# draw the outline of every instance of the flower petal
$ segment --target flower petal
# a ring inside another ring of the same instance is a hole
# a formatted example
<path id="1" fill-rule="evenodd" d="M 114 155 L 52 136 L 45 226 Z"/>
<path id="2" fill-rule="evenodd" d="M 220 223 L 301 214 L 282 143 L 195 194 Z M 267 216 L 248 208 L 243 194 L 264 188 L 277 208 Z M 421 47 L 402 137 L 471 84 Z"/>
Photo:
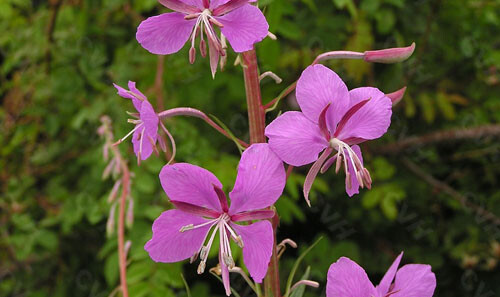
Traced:
<path id="1" fill-rule="evenodd" d="M 180 50 L 189 38 L 197 19 L 187 20 L 183 19 L 185 14 L 174 12 L 151 17 L 142 22 L 137 29 L 136 38 L 138 41 L 145 49 L 154 54 L 165 55 L 174 53 Z"/>
<path id="2" fill-rule="evenodd" d="M 396 275 L 394 286 L 390 291 L 395 292 L 389 296 L 394 297 L 432 297 L 436 286 L 436 279 L 435 274 L 431 270 L 431 265 L 413 264 L 408 264 L 399 269 Z"/>
<path id="3" fill-rule="evenodd" d="M 244 52 L 253 49 L 254 44 L 263 40 L 268 35 L 269 26 L 265 17 L 258 7 L 247 4 L 224 15 L 215 17 L 223 25 L 220 29 L 223 35 L 227 38 L 235 52 Z"/>
<path id="4" fill-rule="evenodd" d="M 164 166 L 161 171 L 159 176 L 163 188 L 168 197 L 172 200 L 189 203 L 195 205 L 207 208 L 221 212 L 221 208 L 218 197 L 214 189 L 214 185 L 222 189 L 222 185 L 218 179 L 209 171 L 200 167 L 186 163 L 176 163 L 178 164 Z"/>
<path id="5" fill-rule="evenodd" d="M 295 166 L 302 166 L 316 161 L 320 152 L 324 150 L 328 145 L 328 143 L 322 134 L 318 125 L 314 123 L 304 116 L 301 112 L 292 111 L 285 113 L 277 118 L 265 128 L 265 134 L 269 139 L 269 144 L 272 150 L 286 163 Z"/>
<path id="6" fill-rule="evenodd" d="M 144 248 L 155 262 L 163 262 L 168 263 L 180 261 L 189 258 L 199 251 L 210 228 L 210 225 L 183 232 L 179 232 L 182 227 L 190 224 L 199 225 L 208 221 L 200 217 L 185 213 L 179 210 L 170 210 L 164 212 L 154 221 L 152 229 L 153 231 L 153 236 L 146 244 Z"/>
<path id="7" fill-rule="evenodd" d="M 317 64 L 307 67 L 303 72 L 297 83 L 296 95 L 299 106 L 306 117 L 315 123 L 318 123 L 318 119 L 321 112 L 330 102 L 331 104 L 326 116 L 328 127 L 330 132 L 334 132 L 336 126 L 344 114 L 349 108 L 350 101 L 348 89 L 340 77 L 332 70 L 322 65 Z"/>
<path id="8" fill-rule="evenodd" d="M 142 101 L 134 96 L 135 95 L 130 94 L 130 92 L 122 87 L 118 85 L 113 83 L 113 85 L 117 90 L 117 94 L 123 98 L 130 99 L 131 99 L 134 106 L 137 111 L 140 112 L 142 103 Z M 132 83 L 132 85 L 136 91 L 138 91 L 142 96 L 142 93 L 141 93 L 135 88 L 135 82 L 133 82 L 129 81 L 129 90 Z"/>
<path id="9" fill-rule="evenodd" d="M 401 259 L 403 255 L 402 251 L 400 254 L 394 261 L 390 267 L 387 271 L 380 283 L 376 288 L 380 296 L 385 296 L 389 291 L 389 289 L 393 281 L 399 266 Z"/>
<path id="10" fill-rule="evenodd" d="M 272 224 L 268 221 L 261 221 L 245 226 L 235 224 L 231 224 L 236 233 L 242 237 L 243 245 L 243 260 L 251 276 L 257 283 L 261 283 L 266 274 L 272 253 L 274 238 Z"/>
<path id="11" fill-rule="evenodd" d="M 339 139 L 344 139 L 356 137 L 369 140 L 378 138 L 385 134 L 391 122 L 392 108 L 392 104 L 391 99 L 378 89 L 369 87 L 360 88 L 354 89 L 350 91 L 351 105 L 352 106 L 364 100 L 371 98 L 368 102 L 355 113 L 345 124 L 342 130 L 338 136 Z"/>
<path id="12" fill-rule="evenodd" d="M 150 137 L 156 142 L 158 130 L 159 118 L 155 111 L 154 110 L 152 105 L 146 100 L 142 102 L 142 104 L 140 112 L 140 118 L 141 120 L 144 124 L 146 129 L 145 130 L 146 135 Z"/>
<path id="13" fill-rule="evenodd" d="M 234 188 L 230 193 L 231 203 L 229 213 L 231 215 L 246 211 L 257 210 L 271 206 L 282 194 L 286 181 L 286 175 L 283 163 L 275 153 L 270 149 L 268 144 L 263 143 L 259 144 L 254 144 L 243 152 L 238 168 L 238 173 Z"/>
<path id="14" fill-rule="evenodd" d="M 220 6 L 225 4 L 231 0 L 211 0 L 210 3 L 210 8 L 212 11 L 216 8 Z M 255 2 L 258 0 L 250 0 L 247 2 Z M 190 0 L 192 1 L 194 0 Z"/>
<path id="15" fill-rule="evenodd" d="M 139 124 L 141 127 L 136 130 L 133 134 L 132 142 L 133 144 L 133 148 L 135 153 L 138 158 L 140 157 L 140 160 L 144 160 L 148 159 L 151 155 L 153 151 L 153 145 L 149 139 L 144 124 Z M 153 141 L 156 142 L 156 138 L 154 138 Z"/>
<path id="16" fill-rule="evenodd" d="M 359 193 L 359 183 L 356 177 L 356 176 L 352 162 L 350 157 L 349 156 L 347 161 L 348 165 L 348 169 L 350 176 L 351 183 L 351 187 L 349 189 L 347 182 L 346 183 L 346 191 L 350 198 L 354 195 Z M 351 147 L 356 154 L 360 160 L 363 165 L 363 160 L 361 150 L 359 146 L 355 145 Z"/>
<path id="17" fill-rule="evenodd" d="M 198 13 L 202 11 L 202 7 L 201 1 L 195 0 L 158 0 L 162 5 L 174 11 L 183 13 L 187 14 L 191 14 Z"/>
<path id="18" fill-rule="evenodd" d="M 377 296 L 374 286 L 370 281 L 365 271 L 358 264 L 346 257 L 341 257 L 338 261 L 332 264 L 329 269 L 327 279 L 326 297 L 362 297 Z"/>

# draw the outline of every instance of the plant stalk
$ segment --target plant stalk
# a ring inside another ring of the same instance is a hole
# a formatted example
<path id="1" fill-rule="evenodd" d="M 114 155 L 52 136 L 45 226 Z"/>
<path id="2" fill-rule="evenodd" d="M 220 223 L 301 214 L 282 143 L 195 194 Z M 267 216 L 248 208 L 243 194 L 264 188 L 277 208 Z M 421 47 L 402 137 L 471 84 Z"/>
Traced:
<path id="1" fill-rule="evenodd" d="M 255 49 L 242 53 L 243 68 L 247 102 L 249 123 L 250 139 L 250 143 L 262 143 L 266 142 L 264 131 L 265 131 L 265 110 L 262 104 L 258 64 Z M 264 297 L 281 297 L 278 260 L 276 243 L 276 230 L 279 223 L 279 216 L 276 214 L 271 221 L 274 233 L 274 238 L 273 251 L 266 276 L 264 279 Z"/>

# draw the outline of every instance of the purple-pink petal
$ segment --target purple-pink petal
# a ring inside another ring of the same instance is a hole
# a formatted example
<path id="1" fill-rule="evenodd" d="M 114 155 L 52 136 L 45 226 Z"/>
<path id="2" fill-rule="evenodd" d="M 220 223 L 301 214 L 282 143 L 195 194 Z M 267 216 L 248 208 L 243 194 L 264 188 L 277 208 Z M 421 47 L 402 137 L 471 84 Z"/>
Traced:
<path id="1" fill-rule="evenodd" d="M 328 272 L 326 294 L 327 297 L 366 297 L 377 296 L 376 291 L 373 285 L 370 281 L 365 271 L 357 263 L 347 258 L 343 257 L 331 265 Z"/>
<path id="2" fill-rule="evenodd" d="M 180 50 L 189 38 L 197 19 L 187 20 L 184 19 L 185 14 L 174 12 L 172 13 L 166 13 L 156 16 L 151 17 L 142 22 L 137 29 L 136 38 L 141 45 L 147 50 L 154 54 L 165 55 L 174 53 Z"/>
<path id="3" fill-rule="evenodd" d="M 368 140 L 379 138 L 386 133 L 391 121 L 392 109 L 392 100 L 379 90 L 371 87 L 355 88 L 349 92 L 350 96 L 350 106 L 353 106 L 358 103 L 367 99 L 371 99 L 362 107 L 347 121 L 338 137 L 340 139 L 344 139 L 356 137 Z"/>
<path id="4" fill-rule="evenodd" d="M 376 288 L 379 294 L 379 296 L 385 296 L 389 291 L 389 289 L 393 281 L 397 271 L 403 255 L 402 251 L 399 256 L 395 259 L 390 267 L 385 274 L 379 285 Z"/>
<path id="5" fill-rule="evenodd" d="M 179 230 L 184 226 L 191 224 L 198 225 L 208 221 L 198 216 L 187 214 L 179 210 L 169 210 L 161 214 L 155 221 L 152 228 L 153 232 L 153 236 L 146 244 L 144 248 L 155 262 L 163 262 L 170 263 L 180 261 L 189 258 L 199 251 L 209 230 L 210 225 L 183 232 Z"/>
<path id="6" fill-rule="evenodd" d="M 265 134 L 269 139 L 269 144 L 272 150 L 286 163 L 295 166 L 301 166 L 317 161 L 319 153 L 328 147 L 328 143 L 322 134 L 318 125 L 307 118 L 300 112 L 292 111 L 285 113 L 277 118 L 265 128 Z"/>
<path id="7" fill-rule="evenodd" d="M 303 72 L 297 83 L 296 93 L 297 101 L 302 111 L 307 118 L 315 123 L 318 123 L 318 119 L 321 112 L 328 104 L 332 104 L 326 115 L 327 124 L 330 132 L 334 131 L 337 124 L 340 120 L 345 112 L 349 109 L 350 102 L 348 89 L 340 77 L 332 70 L 322 65 L 317 64 L 307 67 Z"/>
<path id="8" fill-rule="evenodd" d="M 127 99 L 131 99 L 134 106 L 138 113 L 139 111 L 140 113 L 142 101 L 137 98 L 131 94 L 130 93 L 129 91 L 116 84 L 113 83 L 113 85 L 117 90 L 117 94 L 122 97 Z M 129 90 L 131 84 L 133 85 L 135 90 L 138 91 L 135 87 L 135 82 L 133 82 L 129 81 Z M 142 93 L 138 92 L 138 94 L 142 95 Z"/>
<path id="9" fill-rule="evenodd" d="M 229 296 L 231 295 L 231 291 L 229 274 L 229 270 L 223 259 L 222 254 L 222 253 L 219 249 L 219 261 L 221 269 L 221 273 L 223 282 L 223 287 L 224 285 L 226 295 Z"/>
<path id="10" fill-rule="evenodd" d="M 143 123 L 138 125 L 141 126 L 133 133 L 132 140 L 134 152 L 139 159 L 140 156 L 140 160 L 145 160 L 150 157 L 154 150 L 153 143 L 156 143 L 157 138 L 156 133 L 154 136 L 150 136 L 146 133 L 146 129 Z M 148 138 L 151 137 L 151 140 Z"/>
<path id="11" fill-rule="evenodd" d="M 225 4 L 231 0 L 211 0 L 210 3 L 210 9 L 213 10 L 218 7 Z M 248 2 L 255 2 L 258 0 L 250 0 Z"/>
<path id="12" fill-rule="evenodd" d="M 431 265 L 415 264 L 408 264 L 399 269 L 396 275 L 394 285 L 390 292 L 395 292 L 389 296 L 394 297 L 432 297 L 436 286 L 436 279 L 435 274 L 431 270 Z"/>
<path id="13" fill-rule="evenodd" d="M 229 214 L 232 215 L 242 212 L 262 209 L 271 206 L 282 194 L 286 181 L 286 175 L 283 163 L 275 153 L 270 149 L 268 144 L 262 143 L 258 144 L 254 144 L 243 152 L 238 168 L 238 173 L 234 187 L 230 194 L 231 202 Z"/>
<path id="14" fill-rule="evenodd" d="M 346 180 L 346 191 L 350 198 L 354 195 L 359 193 L 359 186 L 360 186 L 355 173 L 350 156 L 347 160 L 348 165 L 348 169 L 350 176 L 351 183 L 351 187 L 349 188 Z M 363 165 L 363 160 L 361 150 L 359 146 L 355 145 L 351 147 L 352 149 L 356 154 L 360 160 Z"/>
<path id="15" fill-rule="evenodd" d="M 249 4 L 247 4 L 230 12 L 225 15 L 215 17 L 223 26 L 220 30 L 227 39 L 235 52 L 244 52 L 253 49 L 253 45 L 263 40 L 267 35 L 269 28 L 267 21 L 260 9 Z"/>
<path id="16" fill-rule="evenodd" d="M 190 0 L 158 0 L 162 5 L 168 8 L 177 12 L 179 12 L 187 14 L 191 14 L 199 12 L 201 12 L 202 8 L 202 6 L 198 6 L 202 3 L 198 3 L 201 1 L 194 0 L 196 1 Z"/>
<path id="17" fill-rule="evenodd" d="M 211 209 L 220 212 L 222 211 L 217 194 L 214 189 L 214 185 L 222 189 L 222 185 L 218 179 L 209 171 L 200 167 L 186 163 L 176 163 L 178 164 L 164 166 L 161 171 L 159 176 L 163 188 L 168 197 L 172 200 L 183 202 Z"/>
<path id="18" fill-rule="evenodd" d="M 261 283 L 266 274 L 272 253 L 274 238 L 272 224 L 268 221 L 261 221 L 245 226 L 235 224 L 231 224 L 237 234 L 242 237 L 243 245 L 243 260 L 251 276 L 257 283 Z"/>
<path id="19" fill-rule="evenodd" d="M 142 103 L 140 113 L 140 120 L 143 122 L 146 129 L 145 130 L 146 135 L 152 138 L 156 143 L 156 138 L 158 130 L 159 118 L 155 111 L 154 110 L 152 105 L 146 100 L 145 99 Z"/>

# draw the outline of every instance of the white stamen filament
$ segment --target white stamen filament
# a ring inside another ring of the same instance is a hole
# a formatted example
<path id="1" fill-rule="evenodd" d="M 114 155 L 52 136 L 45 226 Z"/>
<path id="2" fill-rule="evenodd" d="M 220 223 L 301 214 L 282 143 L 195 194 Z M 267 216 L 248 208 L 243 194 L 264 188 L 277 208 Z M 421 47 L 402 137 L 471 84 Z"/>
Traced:
<path id="1" fill-rule="evenodd" d="M 369 189 L 371 186 L 371 178 L 367 169 L 363 165 L 361 161 L 357 155 L 351 147 L 347 144 L 339 139 L 334 138 L 330 140 L 330 146 L 338 151 L 337 158 L 336 171 L 340 170 L 341 158 L 344 163 L 344 169 L 346 176 L 346 182 L 349 189 L 351 185 L 350 175 L 348 167 L 348 162 L 350 162 L 354 171 L 356 179 L 361 187 L 364 188 L 366 185 Z M 348 161 L 348 156 L 350 157 Z"/>
<path id="2" fill-rule="evenodd" d="M 119 140 L 116 144 L 118 144 L 124 141 L 125 140 L 137 130 L 143 126 L 142 123 L 142 121 L 140 121 L 136 126 L 136 127 L 129 132 L 129 133 Z"/>
<path id="3" fill-rule="evenodd" d="M 217 218 L 198 225 L 190 224 L 181 227 L 179 232 L 185 232 L 210 225 L 199 251 L 191 258 L 194 259 L 199 255 L 201 261 L 197 270 L 198 274 L 202 274 L 205 269 L 208 255 L 218 231 L 219 232 L 220 238 L 220 252 L 225 265 L 227 265 L 229 269 L 233 268 L 235 265 L 232 255 L 230 244 L 230 237 L 234 239 L 240 247 L 243 247 L 243 242 L 241 238 L 233 229 L 229 224 L 230 218 L 225 212 Z M 204 244 L 210 232 L 211 232 L 212 232 L 206 246 Z M 211 231 L 210 230 L 215 226 L 215 228 Z M 228 236 L 229 232 L 230 236 Z"/>

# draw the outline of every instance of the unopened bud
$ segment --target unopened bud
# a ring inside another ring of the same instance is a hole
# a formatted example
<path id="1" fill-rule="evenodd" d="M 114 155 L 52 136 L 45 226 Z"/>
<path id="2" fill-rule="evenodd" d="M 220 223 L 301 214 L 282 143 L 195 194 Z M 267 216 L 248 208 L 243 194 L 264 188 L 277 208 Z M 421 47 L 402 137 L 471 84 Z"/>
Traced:
<path id="1" fill-rule="evenodd" d="M 119 189 L 121 185 L 121 179 L 116 181 L 112 189 L 108 198 L 108 203 L 112 203 L 115 199 L 117 195 Z"/>
<path id="2" fill-rule="evenodd" d="M 106 232 L 108 237 L 109 237 L 114 234 L 115 219 L 115 215 L 116 203 L 112 205 L 112 206 L 109 213 L 107 222 L 106 227 Z"/>
<path id="3" fill-rule="evenodd" d="M 189 60 L 190 64 L 194 64 L 194 63 L 196 59 L 196 49 L 193 47 L 191 47 L 189 51 Z"/>
<path id="4" fill-rule="evenodd" d="M 130 250 L 132 243 L 130 240 L 127 240 L 125 243 L 124 248 L 125 252 L 125 256 L 127 257 L 128 253 Z"/>
<path id="5" fill-rule="evenodd" d="M 132 197 L 129 197 L 129 202 L 127 210 L 126 219 L 126 224 L 128 228 L 131 228 L 133 226 L 134 216 L 134 202 Z"/>
<path id="6" fill-rule="evenodd" d="M 399 103 L 402 99 L 406 91 L 407 87 L 404 87 L 392 93 L 386 94 L 387 97 L 391 99 L 392 103 L 393 106 Z"/>
<path id="7" fill-rule="evenodd" d="M 407 47 L 397 48 L 392 48 L 380 50 L 366 51 L 364 54 L 364 60 L 368 62 L 383 63 L 389 64 L 392 63 L 396 63 L 404 61 L 410 57 L 413 53 L 415 49 L 415 43 L 412 43 L 412 45 Z"/>

